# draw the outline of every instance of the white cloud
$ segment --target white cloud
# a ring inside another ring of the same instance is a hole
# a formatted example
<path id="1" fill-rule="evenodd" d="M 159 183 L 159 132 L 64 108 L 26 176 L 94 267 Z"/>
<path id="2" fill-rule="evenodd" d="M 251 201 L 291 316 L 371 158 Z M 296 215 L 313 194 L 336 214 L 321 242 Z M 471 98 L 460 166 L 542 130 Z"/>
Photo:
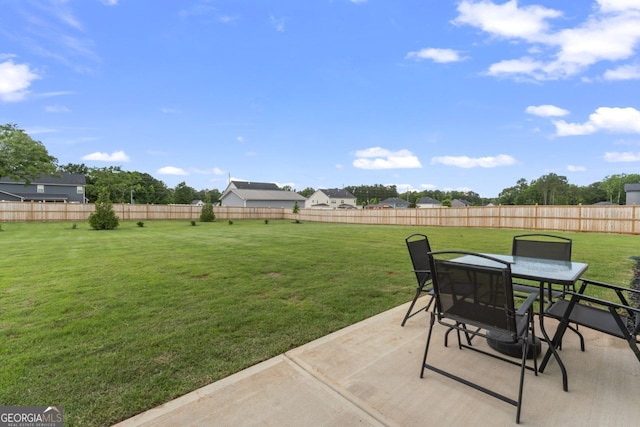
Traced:
<path id="1" fill-rule="evenodd" d="M 239 18 L 237 17 L 225 15 L 218 17 L 218 22 L 225 24 L 229 24 L 234 22 L 238 20 Z"/>
<path id="2" fill-rule="evenodd" d="M 640 79 L 640 66 L 636 65 L 624 65 L 614 69 L 605 71 L 603 78 L 606 80 L 631 80 Z"/>
<path id="3" fill-rule="evenodd" d="M 541 105 L 539 106 L 528 106 L 526 109 L 526 113 L 542 117 L 554 117 L 569 115 L 569 111 L 556 106 L 550 105 Z"/>
<path id="4" fill-rule="evenodd" d="M 432 164 L 441 164 L 465 168 L 473 168 L 477 167 L 490 168 L 501 166 L 507 166 L 515 164 L 516 160 L 512 156 L 501 154 L 495 157 L 491 156 L 477 158 L 473 158 L 466 156 L 447 156 L 433 157 L 431 161 Z"/>
<path id="5" fill-rule="evenodd" d="M 627 59 L 633 55 L 635 47 L 640 40 L 640 17 L 637 13 L 631 14 L 622 13 L 617 15 L 594 16 L 581 26 L 565 29 L 551 36 L 549 44 L 556 44 L 560 49 L 556 56 L 557 59 L 547 66 L 547 72 L 552 76 L 571 75 L 581 71 L 591 65 L 601 61 L 615 61 Z"/>
<path id="6" fill-rule="evenodd" d="M 350 0 L 351 3 L 358 4 L 362 4 L 367 2 L 367 0 Z"/>
<path id="7" fill-rule="evenodd" d="M 210 174 L 217 175 L 223 175 L 226 173 L 220 169 L 216 167 L 212 169 L 201 170 L 199 169 L 193 169 L 192 172 L 199 174 L 208 175 L 212 175 Z"/>
<path id="8" fill-rule="evenodd" d="M 542 71 L 544 64 L 529 57 L 524 57 L 520 59 L 510 60 L 504 60 L 490 65 L 486 74 L 499 77 L 524 74 L 532 77 L 535 79 L 542 79 Z"/>
<path id="9" fill-rule="evenodd" d="M 569 165 L 567 165 L 567 170 L 571 172 L 582 172 L 587 170 L 587 168 L 583 166 Z"/>
<path id="10" fill-rule="evenodd" d="M 272 15 L 270 15 L 270 21 L 273 27 L 279 32 L 284 32 L 285 30 L 285 19 L 283 18 L 277 18 Z"/>
<path id="11" fill-rule="evenodd" d="M 422 188 L 424 190 L 433 190 L 437 189 L 437 186 L 433 184 L 420 184 L 420 188 Z"/>
<path id="12" fill-rule="evenodd" d="M 184 176 L 189 174 L 184 170 L 183 169 L 171 166 L 167 166 L 161 168 L 157 170 L 157 173 L 161 175 L 175 175 Z"/>
<path id="13" fill-rule="evenodd" d="M 363 150 L 360 150 L 355 153 L 356 159 L 353 163 L 353 166 L 360 169 L 376 170 L 385 169 L 394 169 L 421 168 L 422 166 L 418 158 L 407 150 L 392 151 L 379 147 L 374 147 Z"/>
<path id="14" fill-rule="evenodd" d="M 60 96 L 75 94 L 75 92 L 71 91 L 54 91 L 52 92 L 44 92 L 36 94 L 34 94 L 35 97 L 42 98 L 46 98 Z"/>
<path id="15" fill-rule="evenodd" d="M 599 107 L 596 111 L 589 116 L 589 120 L 584 123 L 568 123 L 562 120 L 552 122 L 556 127 L 556 135 L 561 136 L 568 136 L 587 135 L 602 131 L 613 133 L 640 133 L 640 112 L 634 108 L 630 107 L 624 108 Z"/>
<path id="16" fill-rule="evenodd" d="M 414 51 L 410 52 L 406 55 L 405 59 L 412 59 L 418 61 L 430 59 L 437 63 L 441 63 L 458 62 L 463 60 L 458 51 L 450 49 L 430 48 L 425 48 L 418 51 Z"/>
<path id="17" fill-rule="evenodd" d="M 102 3 L 106 5 L 107 6 L 114 6 L 118 5 L 118 0 L 102 0 Z"/>
<path id="18" fill-rule="evenodd" d="M 180 112 L 179 110 L 174 108 L 168 107 L 164 107 L 159 110 L 164 114 L 176 114 Z"/>
<path id="19" fill-rule="evenodd" d="M 55 113 L 66 113 L 71 111 L 70 109 L 64 106 L 60 105 L 48 105 L 50 106 L 45 106 L 44 108 L 46 112 Z"/>
<path id="20" fill-rule="evenodd" d="M 55 133 L 59 132 L 59 129 L 54 128 L 34 127 L 33 128 L 29 128 L 25 129 L 25 132 L 30 135 L 44 134 L 49 133 Z"/>
<path id="21" fill-rule="evenodd" d="M 561 12 L 536 5 L 519 7 L 517 0 L 511 0 L 505 3 L 498 5 L 486 0 L 479 1 L 464 0 L 458 6 L 459 16 L 452 22 L 459 25 L 465 24 L 477 27 L 493 35 L 506 38 L 522 38 L 528 40 L 536 40 L 549 29 L 546 20 L 550 18 L 556 18 L 562 16 Z"/>
<path id="22" fill-rule="evenodd" d="M 130 160 L 127 154 L 123 151 L 117 151 L 110 154 L 101 152 L 96 152 L 83 156 L 82 160 L 100 161 L 109 162 L 129 162 Z"/>
<path id="23" fill-rule="evenodd" d="M 0 64 L 0 101 L 9 102 L 22 101 L 29 93 L 29 88 L 33 80 L 39 79 L 40 76 L 33 72 L 27 64 L 15 64 L 12 60 L 8 60 Z"/>
<path id="24" fill-rule="evenodd" d="M 562 17 L 562 12 L 540 6 L 519 6 L 517 0 L 510 0 L 500 5 L 488 0 L 464 0 L 458 6 L 459 15 L 452 23 L 459 25 L 468 25 L 479 28 L 492 36 L 503 39 L 529 42 L 527 55 L 514 59 L 504 59 L 489 66 L 488 75 L 520 78 L 524 75 L 537 80 L 545 80 L 567 78 L 583 72 L 594 64 L 603 61 L 621 61 L 632 57 L 640 41 L 640 7 L 637 0 L 600 0 L 592 13 L 585 20 L 570 27 L 556 30 L 549 26 L 549 20 Z M 616 78 L 616 73 L 609 73 L 609 78 Z"/>
<path id="25" fill-rule="evenodd" d="M 640 10 L 640 3 L 636 0 L 596 0 L 602 12 L 614 12 L 634 10 Z"/>
<path id="26" fill-rule="evenodd" d="M 605 161 L 610 162 L 640 162 L 640 153 L 626 152 L 606 152 L 604 156 Z"/>

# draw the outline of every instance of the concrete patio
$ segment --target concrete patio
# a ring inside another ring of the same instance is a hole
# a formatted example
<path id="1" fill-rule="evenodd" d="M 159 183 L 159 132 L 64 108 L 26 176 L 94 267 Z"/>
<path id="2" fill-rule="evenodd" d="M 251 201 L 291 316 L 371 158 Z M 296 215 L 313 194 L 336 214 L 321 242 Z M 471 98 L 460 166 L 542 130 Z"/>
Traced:
<path id="1" fill-rule="evenodd" d="M 117 424 L 118 427 L 145 426 L 368 426 L 448 425 L 459 426 L 515 425 L 515 407 L 431 371 L 426 371 L 423 380 L 419 376 L 429 317 L 426 313 L 415 316 L 402 328 L 400 324 L 408 305 L 403 305 L 285 353 Z M 578 338 L 568 332 L 560 354 L 568 370 L 569 392 L 563 392 L 561 374 L 556 362 L 552 360 L 543 373 L 536 376 L 530 371 L 526 372 L 521 425 L 534 426 L 630 426 L 640 424 L 640 365 L 626 342 L 584 328 L 586 351 L 580 353 Z M 429 355 L 430 362 L 514 398 L 517 393 L 519 368 L 453 345 L 443 346 L 444 327 L 436 325 Z M 488 347 L 482 340 L 476 340 L 477 345 Z M 552 330 L 555 322 L 547 321 Z"/>

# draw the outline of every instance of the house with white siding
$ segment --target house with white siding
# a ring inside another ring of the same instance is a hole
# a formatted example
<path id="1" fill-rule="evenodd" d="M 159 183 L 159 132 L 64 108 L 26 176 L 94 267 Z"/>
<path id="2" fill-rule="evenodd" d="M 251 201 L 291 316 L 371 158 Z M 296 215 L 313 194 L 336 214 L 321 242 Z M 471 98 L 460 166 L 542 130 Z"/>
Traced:
<path id="1" fill-rule="evenodd" d="M 239 207 L 281 208 L 289 208 L 293 209 L 297 201 L 298 208 L 304 208 L 306 199 L 301 195 L 295 192 L 282 190 L 274 183 L 267 183 L 243 181 L 231 181 L 223 193 L 220 199 L 222 206 Z"/>
<path id="2" fill-rule="evenodd" d="M 416 204 L 417 209 L 418 208 L 426 208 L 441 207 L 441 202 L 437 200 L 430 197 L 424 197 L 420 198 Z"/>
<path id="3" fill-rule="evenodd" d="M 320 209 L 350 209 L 357 208 L 356 201 L 356 197 L 345 189 L 320 189 L 314 192 L 311 196 L 307 198 L 306 205 L 307 208 Z"/>

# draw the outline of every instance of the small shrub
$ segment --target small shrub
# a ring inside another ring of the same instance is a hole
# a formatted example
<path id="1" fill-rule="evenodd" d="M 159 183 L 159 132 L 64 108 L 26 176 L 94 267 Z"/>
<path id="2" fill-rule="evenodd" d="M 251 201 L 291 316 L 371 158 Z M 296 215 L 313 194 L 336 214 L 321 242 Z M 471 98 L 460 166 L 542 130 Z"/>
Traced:
<path id="1" fill-rule="evenodd" d="M 100 191 L 95 206 L 95 211 L 89 215 L 89 222 L 92 228 L 96 230 L 113 230 L 119 226 L 119 218 L 114 211 L 109 196 L 109 191 L 107 187 L 103 187 Z"/>
<path id="2" fill-rule="evenodd" d="M 205 203 L 202 208 L 200 216 L 200 221 L 203 222 L 212 222 L 215 220 L 215 216 L 213 208 L 213 205 L 210 200 L 210 196 L 208 195 L 207 194 Z"/>
<path id="3" fill-rule="evenodd" d="M 265 224 L 269 224 L 269 220 L 267 219 L 265 219 L 264 222 Z"/>
<path id="4" fill-rule="evenodd" d="M 75 223 L 72 224 L 72 229 L 77 229 L 77 224 Z"/>
<path id="5" fill-rule="evenodd" d="M 228 220 L 228 224 L 231 225 L 233 224 L 233 221 L 232 220 Z"/>
<path id="6" fill-rule="evenodd" d="M 144 222 L 140 221 L 138 221 L 137 224 L 137 226 L 142 228 L 143 226 L 144 228 Z"/>
<path id="7" fill-rule="evenodd" d="M 295 221 L 296 224 L 301 224 L 301 221 L 297 219 Z"/>
<path id="8" fill-rule="evenodd" d="M 195 220 L 191 220 L 190 222 L 191 226 L 196 226 L 196 222 Z"/>

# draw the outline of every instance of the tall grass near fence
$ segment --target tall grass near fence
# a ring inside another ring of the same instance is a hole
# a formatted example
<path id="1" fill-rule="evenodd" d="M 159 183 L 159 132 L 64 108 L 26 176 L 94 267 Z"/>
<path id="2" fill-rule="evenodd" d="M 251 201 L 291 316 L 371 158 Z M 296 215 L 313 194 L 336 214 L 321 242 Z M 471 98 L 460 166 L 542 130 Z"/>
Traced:
<path id="1" fill-rule="evenodd" d="M 410 300 L 415 284 L 403 239 L 412 232 L 427 232 L 433 248 L 508 253 L 515 230 L 330 224 L 279 220 L 241 220 L 191 224 L 185 221 L 146 221 L 143 228 L 126 221 L 115 231 L 92 231 L 86 223 L 15 223 L 3 224 L 0 239 L 3 251 L 0 269 L 0 405 L 64 405 L 67 426 L 95 426 L 112 424 L 290 349 Z M 574 259 L 590 263 L 588 277 L 628 285 L 634 263 L 627 257 L 640 254 L 636 236 L 562 233 L 574 239 Z"/>

